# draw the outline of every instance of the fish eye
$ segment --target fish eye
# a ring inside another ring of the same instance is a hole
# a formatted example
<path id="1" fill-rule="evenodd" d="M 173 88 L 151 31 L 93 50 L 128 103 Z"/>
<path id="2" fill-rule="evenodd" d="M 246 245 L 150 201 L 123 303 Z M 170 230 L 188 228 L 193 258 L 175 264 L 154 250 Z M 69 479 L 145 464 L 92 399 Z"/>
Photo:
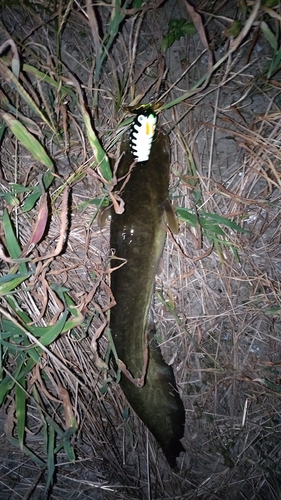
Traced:
<path id="1" fill-rule="evenodd" d="M 145 118 L 143 115 L 140 115 L 138 118 L 141 123 Z"/>

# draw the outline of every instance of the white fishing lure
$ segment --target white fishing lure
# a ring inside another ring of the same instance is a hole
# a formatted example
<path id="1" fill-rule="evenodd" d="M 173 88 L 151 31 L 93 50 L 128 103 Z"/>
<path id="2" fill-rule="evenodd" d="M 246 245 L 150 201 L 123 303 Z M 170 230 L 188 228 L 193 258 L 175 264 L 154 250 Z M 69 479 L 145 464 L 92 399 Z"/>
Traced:
<path id="1" fill-rule="evenodd" d="M 154 136 L 157 119 L 156 115 L 149 109 L 138 114 L 133 123 L 131 128 L 130 137 L 130 144 L 131 152 L 134 158 L 139 162 L 143 162 L 148 160 L 150 154 L 153 136 Z"/>

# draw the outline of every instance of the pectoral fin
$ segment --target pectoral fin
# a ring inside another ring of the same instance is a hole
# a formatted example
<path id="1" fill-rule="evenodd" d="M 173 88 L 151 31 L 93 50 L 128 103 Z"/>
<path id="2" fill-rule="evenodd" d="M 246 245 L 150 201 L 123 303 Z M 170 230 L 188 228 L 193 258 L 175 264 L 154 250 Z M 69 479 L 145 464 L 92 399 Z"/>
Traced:
<path id="1" fill-rule="evenodd" d="M 169 200 L 166 200 L 164 206 L 165 213 L 164 218 L 165 216 L 165 222 L 169 227 L 174 234 L 178 234 L 178 220 L 177 220 L 175 212 Z"/>

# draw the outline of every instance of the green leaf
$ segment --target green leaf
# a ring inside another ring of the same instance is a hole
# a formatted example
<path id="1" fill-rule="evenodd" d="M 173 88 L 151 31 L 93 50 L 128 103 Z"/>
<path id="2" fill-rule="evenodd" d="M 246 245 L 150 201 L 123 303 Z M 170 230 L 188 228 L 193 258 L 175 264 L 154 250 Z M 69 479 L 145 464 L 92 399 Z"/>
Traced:
<path id="1" fill-rule="evenodd" d="M 14 381 L 8 376 L 5 377 L 5 378 L 1 380 L 0 385 L 0 406 L 1 406 L 6 397 L 6 396 L 8 393 L 12 388 L 14 384 Z"/>
<path id="2" fill-rule="evenodd" d="M 127 407 L 124 407 L 122 414 L 122 418 L 126 421 L 128 421 L 130 413 L 129 411 L 129 407 L 125 406 Z"/>
<path id="3" fill-rule="evenodd" d="M 23 451 L 24 443 L 25 428 L 26 416 L 26 394 L 24 389 L 26 388 L 26 381 L 24 376 L 18 382 L 16 386 L 15 395 L 15 409 L 17 424 L 18 438 L 21 451 Z"/>
<path id="4" fill-rule="evenodd" d="M 34 463 L 36 463 L 40 466 L 46 466 L 46 463 L 42 460 L 29 449 L 28 447 L 24 446 L 23 447 L 23 453 L 28 456 L 32 459 Z M 13 446 L 18 446 L 18 443 L 19 444 L 17 439 L 12 437 L 9 440 Z"/>
<path id="5" fill-rule="evenodd" d="M 15 236 L 14 232 L 9 215 L 7 210 L 4 211 L 3 220 L 3 224 L 5 236 L 6 243 L 9 254 L 11 258 L 15 259 L 19 258 L 21 253 L 21 249 Z"/>
<path id="6" fill-rule="evenodd" d="M 17 344 L 5 341 L 4 338 L 7 335 L 8 337 L 8 334 L 6 334 L 2 332 L 0 332 L 0 345 L 8 349 L 8 352 L 14 354 L 12 355 L 17 355 L 18 352 L 22 351 L 22 346 L 19 344 L 22 344 L 24 341 L 24 337 L 20 338 L 17 339 Z"/>
<path id="7" fill-rule="evenodd" d="M 83 113 L 84 122 L 86 127 L 88 139 L 92 148 L 97 161 L 99 169 L 101 173 L 105 180 L 110 181 L 112 178 L 112 173 L 108 157 L 102 147 L 94 130 L 91 123 L 90 116 Z"/>
<path id="8" fill-rule="evenodd" d="M 215 244 L 227 246 L 233 249 L 236 248 L 233 245 L 233 243 L 224 239 L 218 238 L 214 235 L 216 234 L 212 234 L 210 235 L 211 241 L 213 241 Z M 222 236 L 225 236 L 223 233 Z"/>
<path id="9" fill-rule="evenodd" d="M 280 314 L 281 310 L 281 307 L 279 306 L 272 306 L 272 307 L 264 309 L 264 312 L 265 314 L 276 315 Z"/>
<path id="10" fill-rule="evenodd" d="M 8 127 L 4 124 L 0 124 L 0 145 L 4 136 L 5 131 L 7 128 Z"/>
<path id="11" fill-rule="evenodd" d="M 199 214 L 217 223 L 222 224 L 228 227 L 233 230 L 244 233 L 246 233 L 250 231 L 246 230 L 234 222 L 229 219 L 217 214 L 202 212 Z"/>
<path id="12" fill-rule="evenodd" d="M 108 199 L 104 197 L 105 198 L 97 198 L 86 201 L 80 204 L 79 205 L 79 210 L 83 211 L 84 210 L 90 205 L 96 205 L 94 206 L 104 207 L 109 206 L 109 201 Z"/>
<path id="13" fill-rule="evenodd" d="M 263 21 L 262 21 L 260 25 L 260 27 L 265 37 L 270 44 L 274 51 L 276 52 L 278 47 L 276 35 L 272 32 L 268 25 L 268 24 Z"/>
<path id="14" fill-rule="evenodd" d="M 199 219 L 200 225 L 203 229 L 204 229 L 209 233 L 210 233 L 212 237 L 215 235 L 219 235 L 223 237 L 225 236 L 225 234 L 222 229 L 218 225 L 211 223 L 205 219 L 200 217 Z"/>
<path id="15" fill-rule="evenodd" d="M 185 23 L 181 28 L 183 35 L 192 35 L 196 33 L 196 29 L 193 23 L 191 22 L 189 23 Z"/>
<path id="16" fill-rule="evenodd" d="M 32 393 L 34 398 L 37 403 L 37 408 L 40 415 L 40 420 L 42 425 L 43 437 L 43 449 L 45 453 L 47 453 L 48 447 L 48 426 L 46 421 L 44 412 L 42 410 L 43 405 L 42 404 L 40 396 L 37 389 L 35 383 L 32 387 Z"/>
<path id="17" fill-rule="evenodd" d="M 60 439 L 61 438 L 64 436 L 65 431 L 48 415 L 46 415 L 46 421 L 49 427 L 52 427 Z"/>
<path id="18" fill-rule="evenodd" d="M 23 274 L 19 273 L 18 275 L 14 275 L 14 274 L 10 275 L 6 275 L 0 279 L 0 295 L 4 296 L 16 288 L 23 282 L 31 276 L 31 273 L 27 273 Z M 1 283 L 1 282 L 3 278 L 7 279 L 11 275 L 11 279 L 6 281 L 5 283 Z"/>
<path id="19" fill-rule="evenodd" d="M 163 53 L 165 53 L 169 47 L 173 44 L 175 40 L 175 36 L 173 32 L 170 32 L 164 37 L 162 42 L 161 45 L 161 49 Z"/>
<path id="20" fill-rule="evenodd" d="M 2 345 L 8 345 L 4 340 L 6 337 L 5 333 L 9 332 L 12 339 L 13 337 L 14 345 L 10 345 L 10 349 L 14 349 L 22 352 L 31 357 L 32 360 L 31 365 L 39 361 L 40 357 L 42 354 L 42 348 L 30 346 L 30 342 L 26 333 L 21 329 L 20 325 L 15 324 L 11 321 L 3 318 L 2 323 L 3 334 L 2 339 L 0 335 L 0 341 Z M 55 325 L 44 327 L 37 327 L 33 325 L 31 326 L 26 324 L 23 328 L 39 339 L 40 343 L 44 346 L 48 346 L 62 333 L 66 323 L 66 319 L 69 311 L 66 309 L 59 320 Z M 23 335 L 26 340 L 26 345 L 24 352 L 22 349 L 22 345 L 19 345 Z M 79 316 L 79 324 L 77 318 L 72 319 L 73 325 L 80 324 L 81 319 Z"/>
<path id="21" fill-rule="evenodd" d="M 261 3 L 262 6 L 265 6 L 269 8 L 273 8 L 277 6 L 278 5 L 279 5 L 280 0 L 262 0 Z"/>
<path id="22" fill-rule="evenodd" d="M 1 406 L 8 393 L 13 388 L 15 384 L 15 380 L 20 380 L 24 375 L 25 377 L 25 371 L 23 370 L 29 369 L 29 365 L 25 367 L 26 354 L 22 352 L 18 354 L 18 356 L 16 360 L 16 367 L 13 373 L 13 379 L 7 375 L 1 382 L 0 385 L 0 406 Z M 29 371 L 26 373 L 29 373 L 30 369 Z"/>
<path id="23" fill-rule="evenodd" d="M 235 38 L 240 33 L 242 26 L 242 22 L 239 20 L 234 20 L 230 27 L 224 30 L 224 35 L 229 38 Z"/>
<path id="24" fill-rule="evenodd" d="M 20 343 L 19 339 L 26 338 L 26 334 L 25 333 L 17 323 L 15 323 L 9 319 L 3 318 L 2 317 L 1 324 L 2 332 L 0 332 L 1 334 L 1 338 L 6 338 L 11 337 L 12 341 L 16 343 Z"/>
<path id="25" fill-rule="evenodd" d="M 57 291 L 57 292 L 59 296 L 64 302 L 68 310 L 72 316 L 73 317 L 66 321 L 64 326 L 62 329 L 61 333 L 64 333 L 82 324 L 84 317 L 77 306 L 75 304 L 72 298 L 60 288 L 60 290 L 58 286 Z"/>
<path id="26" fill-rule="evenodd" d="M 107 392 L 109 387 L 109 383 L 107 383 L 112 381 L 111 377 L 110 379 L 106 379 L 103 384 L 99 389 L 100 393 L 103 395 L 105 395 Z"/>
<path id="27" fill-rule="evenodd" d="M 108 328 L 106 331 L 107 336 L 110 348 L 110 349 L 112 352 L 115 360 L 117 364 L 118 365 L 118 355 L 115 346 L 110 329 Z M 119 383 L 121 378 L 121 371 L 119 367 L 119 365 L 118 368 L 116 376 L 116 383 Z M 107 365 L 108 364 L 108 360 L 106 359 L 105 361 Z M 109 353 L 109 348 L 108 351 Z"/>
<path id="28" fill-rule="evenodd" d="M 12 259 L 16 259 L 20 257 L 21 253 L 21 249 L 16 237 L 14 231 L 9 215 L 7 210 L 5 208 L 3 218 L 3 227 L 5 236 L 6 246 L 10 256 Z M 25 275 L 29 272 L 27 272 L 27 268 L 25 263 L 21 263 L 19 267 L 21 275 Z"/>
<path id="29" fill-rule="evenodd" d="M 4 192 L 6 193 L 0 193 L 0 197 L 4 198 L 5 202 L 9 205 L 13 207 L 19 206 L 19 200 L 13 195 L 9 192 Z"/>
<path id="30" fill-rule="evenodd" d="M 55 444 L 55 432 L 53 427 L 49 425 L 48 430 L 48 449 L 47 464 L 48 472 L 47 479 L 44 492 L 44 496 L 47 494 L 50 487 L 52 485 L 55 471 L 55 456 L 54 452 Z"/>
<path id="31" fill-rule="evenodd" d="M 32 187 L 26 187 L 19 184 L 14 183 L 10 183 L 9 185 L 14 192 L 14 193 L 18 194 L 32 191 Z"/>
<path id="32" fill-rule="evenodd" d="M 36 161 L 40 162 L 53 172 L 54 170 L 54 166 L 52 161 L 41 144 L 26 128 L 19 120 L 9 113 L 2 113 L 3 118 L 15 136 L 26 148 L 32 155 L 35 160 Z"/>
<path id="33" fill-rule="evenodd" d="M 175 40 L 180 40 L 181 37 L 185 35 L 191 35 L 196 33 L 196 28 L 192 22 L 188 22 L 183 18 L 179 19 L 174 19 L 170 20 L 169 25 L 169 29 L 167 33 L 163 39 L 161 46 L 162 52 L 164 52 L 173 44 Z"/>
<path id="34" fill-rule="evenodd" d="M 22 212 L 27 212 L 31 210 L 40 197 L 42 193 L 42 188 L 38 185 L 32 188 L 32 192 L 26 199 L 22 208 Z M 54 178 L 51 172 L 48 170 L 44 175 L 42 180 L 45 188 L 47 189 L 51 184 L 52 183 Z"/>
<path id="35" fill-rule="evenodd" d="M 73 426 L 69 427 L 63 434 L 60 439 L 60 443 L 55 447 L 54 453 L 56 454 L 63 448 L 68 457 L 69 461 L 74 462 L 75 460 L 75 454 L 74 449 L 70 441 L 70 438 L 76 433 L 78 426 L 77 427 L 77 422 L 75 421 Z"/>
<path id="36" fill-rule="evenodd" d="M 237 259 L 238 257 L 237 251 L 233 243 L 227 240 L 227 236 L 222 229 L 219 224 L 225 225 L 235 231 L 244 232 L 248 232 L 230 220 L 222 216 L 215 214 L 203 212 L 198 212 L 201 214 L 197 216 L 190 213 L 188 209 L 182 208 L 177 208 L 176 212 L 177 212 L 179 219 L 184 221 L 196 228 L 199 223 L 203 230 L 203 234 L 212 242 L 214 243 L 219 254 L 220 254 L 219 246 L 223 245 L 231 247 Z"/>
<path id="37" fill-rule="evenodd" d="M 71 444 L 69 440 L 69 437 L 65 438 L 67 439 L 63 439 L 63 447 L 65 452 L 67 456 L 69 461 L 73 463 L 75 462 L 75 455 L 74 448 Z M 76 428 L 75 430 L 73 429 L 71 433 L 71 437 L 76 431 Z"/>
<path id="38" fill-rule="evenodd" d="M 178 27 L 178 19 L 171 19 L 168 24 L 169 28 L 169 31 L 172 31 L 177 29 Z"/>
<path id="39" fill-rule="evenodd" d="M 17 315 L 21 320 L 23 324 L 26 324 L 31 323 L 32 320 L 31 319 L 28 315 L 28 314 L 23 311 L 22 310 L 19 306 L 14 296 L 13 295 L 9 295 L 5 297 L 6 303 L 7 301 L 9 305 L 14 312 L 16 317 Z M 9 320 L 2 320 L 3 322 Z"/>
<path id="40" fill-rule="evenodd" d="M 36 363 L 32 358 L 28 359 L 26 362 L 27 356 L 25 352 L 23 352 L 23 355 L 24 361 L 21 365 L 21 369 L 19 372 L 18 378 L 25 377 L 30 374 L 31 370 L 32 370 Z"/>
<path id="41" fill-rule="evenodd" d="M 49 122 L 44 114 L 24 88 L 21 84 L 17 78 L 5 63 L 3 58 L 0 58 L 0 71 L 2 78 L 5 78 L 6 82 L 10 83 L 11 87 L 15 88 L 18 93 L 30 107 L 39 117 L 43 123 L 46 123 L 54 135 L 57 131 L 53 128 L 51 123 Z"/>
<path id="42" fill-rule="evenodd" d="M 196 205 L 199 204 L 200 201 L 202 196 L 202 192 L 201 189 L 195 188 L 193 192 L 194 200 L 194 202 Z"/>
<path id="43" fill-rule="evenodd" d="M 63 292 L 68 292 L 69 290 L 69 288 L 64 286 L 62 286 L 56 283 L 51 283 L 53 284 L 50 284 L 51 289 L 55 291 L 57 293 L 62 295 L 59 296 L 63 296 Z"/>
<path id="44" fill-rule="evenodd" d="M 222 224 L 226 226 L 235 231 L 246 233 L 248 231 L 244 229 L 234 222 L 229 219 L 217 214 L 215 214 L 204 212 L 199 212 L 199 216 L 196 216 L 187 209 L 183 208 L 177 208 L 176 211 L 179 218 L 181 220 L 188 222 L 192 227 L 196 227 L 199 222 L 201 227 L 212 232 L 224 235 L 223 231 L 219 228 L 218 224 Z"/>
<path id="45" fill-rule="evenodd" d="M 258 379 L 254 379 L 254 381 L 258 382 L 263 385 L 270 389 L 271 390 L 278 393 L 281 393 L 281 388 L 280 384 L 275 383 L 270 381 L 266 379 L 256 378 Z"/>
<path id="46" fill-rule="evenodd" d="M 267 77 L 268 79 L 272 77 L 276 72 L 279 68 L 279 67 L 281 60 L 281 48 L 279 48 L 271 62 L 271 64 L 267 74 Z"/>
<path id="47" fill-rule="evenodd" d="M 4 364 L 5 350 L 3 349 L 1 343 L 0 345 L 0 383 L 3 379 L 4 373 Z"/>
<path id="48" fill-rule="evenodd" d="M 256 2 L 251 3 L 253 6 L 250 14 L 248 18 L 245 22 L 241 32 L 235 40 L 233 46 L 230 46 L 228 51 L 213 65 L 211 69 L 207 71 L 202 77 L 198 79 L 194 85 L 186 92 L 179 97 L 161 106 L 158 110 L 159 112 L 162 111 L 167 110 L 177 105 L 194 95 L 197 91 L 197 90 L 206 80 L 210 78 L 210 74 L 213 74 L 236 49 L 238 40 L 240 44 L 241 42 L 246 36 L 249 32 L 253 25 L 259 13 L 259 8 L 260 4 Z"/>
<path id="49" fill-rule="evenodd" d="M 189 223 L 192 227 L 196 227 L 199 221 L 198 222 L 198 217 L 197 217 L 188 210 L 184 208 L 176 208 L 176 212 L 180 220 L 182 220 Z"/>
<path id="50" fill-rule="evenodd" d="M 49 76 L 45 73 L 40 71 L 36 68 L 30 65 L 24 63 L 23 67 L 23 71 L 24 71 L 33 75 L 41 81 L 50 85 L 56 89 L 58 92 L 59 90 L 59 95 L 60 99 L 62 99 L 66 97 L 64 96 L 70 95 L 75 98 L 75 93 L 74 93 L 72 88 L 70 87 L 64 86 L 61 81 L 58 82 L 51 77 Z"/>
<path id="51" fill-rule="evenodd" d="M 102 42 L 100 54 L 98 56 L 96 60 L 95 73 L 95 82 L 98 82 L 100 78 L 100 73 L 103 66 L 104 62 L 107 57 L 111 47 L 116 37 L 120 31 L 120 26 L 125 18 L 125 10 L 130 2 L 129 0 L 125 0 L 121 9 L 121 0 L 112 0 L 112 9 L 110 21 L 107 30 Z"/>
<path id="52" fill-rule="evenodd" d="M 61 333 L 64 333 L 73 329 L 82 324 L 84 320 L 84 317 L 80 311 L 78 307 L 71 306 L 69 309 L 73 317 L 66 321 L 66 322 L 63 328 L 62 329 Z"/>
<path id="53" fill-rule="evenodd" d="M 53 326 L 43 327 L 44 328 L 44 332 L 40 339 L 40 343 L 45 346 L 49 346 L 61 333 L 65 324 L 68 313 L 68 310 L 65 310 L 58 321 Z M 35 336 L 36 335 L 36 331 L 38 331 L 38 327 L 26 326 L 26 329 Z"/>

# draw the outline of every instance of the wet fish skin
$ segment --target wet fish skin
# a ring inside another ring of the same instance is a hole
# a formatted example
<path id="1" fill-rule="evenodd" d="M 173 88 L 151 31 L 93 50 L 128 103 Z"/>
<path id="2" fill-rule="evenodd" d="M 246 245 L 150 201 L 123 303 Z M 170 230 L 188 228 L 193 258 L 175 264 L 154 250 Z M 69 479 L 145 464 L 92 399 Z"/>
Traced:
<path id="1" fill-rule="evenodd" d="M 170 146 L 168 137 L 157 131 L 148 161 L 138 163 L 132 168 L 129 179 L 120 195 L 125 202 L 125 212 L 121 214 L 112 213 L 110 236 L 110 245 L 116 257 L 124 260 L 125 264 L 111 273 L 111 288 L 117 304 L 110 310 L 110 324 L 111 332 L 119 358 L 135 378 L 141 377 L 144 364 L 144 348 L 148 344 L 149 356 L 144 387 L 137 387 L 122 373 L 120 385 L 129 403 L 154 436 L 163 450 L 171 467 L 176 467 L 176 458 L 184 449 L 180 441 L 184 433 L 185 414 L 183 404 L 177 391 L 173 369 L 165 363 L 154 337 L 155 331 L 153 323 L 150 319 L 149 314 L 156 273 L 165 242 L 166 232 L 164 221 L 166 210 L 169 205 L 168 195 L 170 159 Z M 125 141 L 120 148 L 124 153 L 118 169 L 118 178 L 125 176 L 134 160 L 130 150 L 129 141 Z M 116 268 L 122 261 L 112 258 L 111 267 Z M 117 188 L 122 185 L 122 180 Z"/>

